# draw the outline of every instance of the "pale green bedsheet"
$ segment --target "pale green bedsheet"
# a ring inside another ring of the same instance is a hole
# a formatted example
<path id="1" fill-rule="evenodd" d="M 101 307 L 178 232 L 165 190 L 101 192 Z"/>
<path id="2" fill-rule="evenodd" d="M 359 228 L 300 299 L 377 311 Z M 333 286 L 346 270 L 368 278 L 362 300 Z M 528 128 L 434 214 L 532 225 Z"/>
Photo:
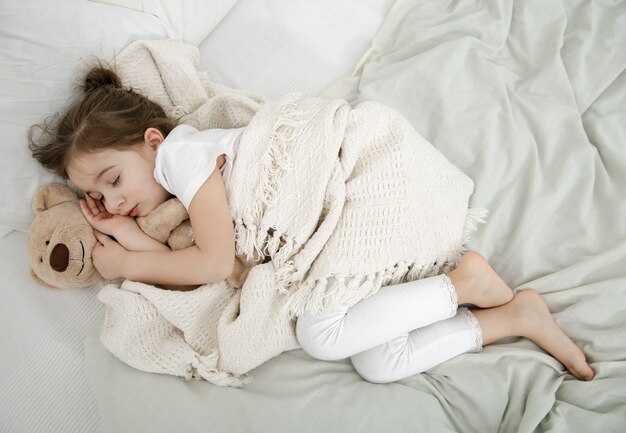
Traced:
<path id="1" fill-rule="evenodd" d="M 327 90 L 326 96 L 348 98 L 351 102 L 378 100 L 398 109 L 443 153 L 476 181 L 472 205 L 490 208 L 491 216 L 474 236 L 471 247 L 482 252 L 513 288 L 532 287 L 542 293 L 557 321 L 586 353 L 598 377 L 592 382 L 579 382 L 565 372 L 559 363 L 526 340 L 514 339 L 487 347 L 482 353 L 463 355 L 425 373 L 389 385 L 373 385 L 361 380 L 347 361 L 332 363 L 313 360 L 299 350 L 285 353 L 253 371 L 254 382 L 239 390 L 134 371 L 107 353 L 98 340 L 98 329 L 86 341 L 88 373 L 99 403 L 105 432 L 164 431 L 205 432 L 496 432 L 626 432 L 626 72 L 626 7 L 624 2 L 523 0 L 463 1 L 457 2 L 398 0 L 354 76 Z"/>

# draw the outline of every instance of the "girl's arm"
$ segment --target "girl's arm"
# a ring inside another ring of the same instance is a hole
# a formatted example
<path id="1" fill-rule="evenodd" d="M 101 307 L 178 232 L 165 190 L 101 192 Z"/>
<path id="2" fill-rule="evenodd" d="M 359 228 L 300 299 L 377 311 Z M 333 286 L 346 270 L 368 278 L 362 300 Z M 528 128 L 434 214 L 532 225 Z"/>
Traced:
<path id="1" fill-rule="evenodd" d="M 125 253 L 130 252 L 126 248 L 133 248 L 133 251 L 171 251 L 169 247 L 151 238 L 138 228 L 138 232 L 135 237 L 129 235 L 124 238 L 125 243 L 120 242 L 116 243 L 105 234 L 94 229 L 94 233 L 102 246 L 117 256 L 119 260 L 117 266 L 121 269 L 123 266 Z M 169 290 L 184 291 L 193 290 L 199 286 L 198 284 L 190 285 L 168 284 L 158 284 L 161 288 Z M 116 277 L 108 276 L 108 271 L 104 270 L 100 273 L 107 278 L 120 278 L 123 276 Z M 93 255 L 93 260 L 96 267 L 100 266 L 96 260 L 96 255 Z M 126 245 L 133 244 L 130 247 Z M 117 248 L 117 253 L 114 252 Z"/>
<path id="2" fill-rule="evenodd" d="M 94 263 L 96 267 L 105 278 L 117 278 L 121 277 L 150 284 L 169 285 L 193 285 L 211 283 L 223 280 L 232 275 L 235 257 L 234 232 L 219 164 L 195 195 L 189 207 L 189 214 L 196 241 L 196 245 L 177 251 L 149 251 L 143 252 L 129 251 L 107 238 L 99 237 L 103 246 L 94 248 Z"/>
<path id="3" fill-rule="evenodd" d="M 157 241 L 146 234 L 135 224 L 136 229 L 128 229 L 121 237 L 123 241 L 118 239 L 118 242 L 127 250 L 140 252 L 141 251 L 172 251 L 169 247 Z M 198 284 L 190 285 L 175 285 L 161 284 L 160 287 L 169 290 L 186 291 L 193 290 L 199 286 Z"/>
<path id="4" fill-rule="evenodd" d="M 166 245 L 152 238 L 143 232 L 139 226 L 135 223 L 134 225 L 129 225 L 113 235 L 120 244 L 121 246 L 130 251 L 170 251 L 170 248 Z"/>
<path id="5" fill-rule="evenodd" d="M 107 212 L 102 202 L 95 200 L 87 195 L 85 200 L 80 200 L 80 208 L 90 224 L 96 228 L 94 232 L 99 241 L 102 245 L 106 244 L 111 251 L 114 247 L 114 242 L 106 236 L 107 233 L 113 236 L 123 249 L 133 251 L 170 251 L 169 247 L 159 242 L 145 234 L 138 225 L 134 218 L 128 216 L 114 215 Z M 164 289 L 185 291 L 197 288 L 197 285 L 161 285 Z"/>

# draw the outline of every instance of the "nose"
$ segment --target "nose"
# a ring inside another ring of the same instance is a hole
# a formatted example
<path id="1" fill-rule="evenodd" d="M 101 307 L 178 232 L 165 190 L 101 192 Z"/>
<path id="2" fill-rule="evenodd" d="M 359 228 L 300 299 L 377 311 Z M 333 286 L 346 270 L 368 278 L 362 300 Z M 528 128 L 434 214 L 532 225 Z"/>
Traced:
<path id="1" fill-rule="evenodd" d="M 67 268 L 69 264 L 69 250 L 67 246 L 61 243 L 59 243 L 53 247 L 50 257 L 50 265 L 55 271 L 60 272 L 64 272 Z"/>
<path id="2" fill-rule="evenodd" d="M 105 207 L 109 213 L 114 214 L 121 214 L 124 205 L 126 201 L 122 196 L 115 196 L 110 199 L 103 200 Z"/>

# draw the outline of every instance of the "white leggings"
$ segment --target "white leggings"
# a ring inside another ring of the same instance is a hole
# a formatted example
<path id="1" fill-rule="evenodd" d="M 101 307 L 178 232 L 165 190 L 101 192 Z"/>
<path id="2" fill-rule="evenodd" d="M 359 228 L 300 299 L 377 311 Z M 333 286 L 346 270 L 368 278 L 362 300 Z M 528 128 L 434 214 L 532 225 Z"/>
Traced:
<path id="1" fill-rule="evenodd" d="M 376 383 L 393 382 L 429 369 L 460 354 L 482 350 L 482 333 L 477 320 L 467 308 L 457 306 L 457 299 L 454 287 L 446 274 L 415 281 L 383 287 L 377 293 L 349 308 L 343 307 L 334 312 L 317 315 L 305 314 L 298 318 L 296 328 L 297 338 L 304 351 L 315 358 L 323 360 L 338 360 L 350 357 L 356 371 L 366 380 Z"/>

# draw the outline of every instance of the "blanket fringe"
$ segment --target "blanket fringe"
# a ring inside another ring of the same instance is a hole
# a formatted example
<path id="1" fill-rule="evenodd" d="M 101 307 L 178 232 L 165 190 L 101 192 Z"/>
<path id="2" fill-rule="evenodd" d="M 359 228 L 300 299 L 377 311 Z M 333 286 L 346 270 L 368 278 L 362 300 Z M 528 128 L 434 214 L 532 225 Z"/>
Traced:
<path id="1" fill-rule="evenodd" d="M 433 264 L 399 262 L 389 268 L 375 273 L 346 276 L 335 276 L 331 282 L 324 278 L 302 282 L 297 281 L 300 276 L 293 260 L 287 261 L 277 269 L 277 283 L 279 291 L 288 296 L 282 311 L 296 317 L 306 312 L 316 314 L 333 309 L 341 305 L 351 306 L 375 293 L 384 285 L 390 285 L 434 276 L 449 272 L 457 266 L 461 257 L 465 253 L 472 234 L 477 228 L 479 224 L 484 223 L 488 215 L 488 210 L 484 208 L 468 208 L 464 225 L 462 243 L 459 247 L 457 253 L 446 254 L 437 258 Z"/>
<path id="2" fill-rule="evenodd" d="M 279 291 L 283 294 L 288 294 L 293 283 L 292 278 L 296 271 L 294 260 L 290 260 L 285 263 L 281 266 L 277 268 L 276 275 L 276 280 Z"/>
<path id="3" fill-rule="evenodd" d="M 280 265 L 296 252 L 299 247 L 298 243 L 277 231 L 270 233 L 273 227 L 262 227 L 262 219 L 266 207 L 271 207 L 281 193 L 282 181 L 286 173 L 294 168 L 291 160 L 292 148 L 298 138 L 303 132 L 303 126 L 307 124 L 309 120 L 303 117 L 304 111 L 298 108 L 298 102 L 304 97 L 299 93 L 294 93 L 286 96 L 281 104 L 275 109 L 278 113 L 268 140 L 267 150 L 260 161 L 260 176 L 261 182 L 256 191 L 256 198 L 250 201 L 250 207 L 246 213 L 250 217 L 250 221 L 236 220 L 235 231 L 237 246 L 237 254 L 246 256 L 247 260 L 252 260 L 256 257 L 263 259 L 268 256 L 275 260 L 279 257 Z"/>
<path id="4" fill-rule="evenodd" d="M 280 240 L 285 244 L 273 254 L 274 261 L 277 267 L 281 267 L 287 262 L 290 257 L 299 252 L 302 246 L 300 243 L 289 237 L 284 237 Z"/>
<path id="5" fill-rule="evenodd" d="M 282 233 L 278 231 L 276 231 L 269 237 L 264 250 L 265 254 L 271 257 L 275 256 L 280 246 Z"/>
<path id="6" fill-rule="evenodd" d="M 244 255 L 247 260 L 254 260 L 264 257 L 263 251 L 259 246 L 263 244 L 257 242 L 257 238 L 260 232 L 255 224 L 246 224 L 242 219 L 238 219 L 235 223 L 235 238 L 237 255 Z"/>
<path id="7" fill-rule="evenodd" d="M 473 232 L 477 230 L 479 224 L 485 223 L 489 213 L 488 209 L 479 207 L 475 208 L 469 208 L 466 217 L 463 232 L 463 248 L 462 253 L 466 252 Z"/>
<path id="8" fill-rule="evenodd" d="M 213 352 L 206 356 L 195 354 L 188 364 L 187 375 L 183 378 L 189 381 L 192 377 L 197 379 L 201 378 L 219 386 L 240 387 L 252 380 L 250 376 L 246 374 L 242 375 L 237 375 L 219 370 L 217 365 L 219 356 L 217 352 Z"/>
<path id="9" fill-rule="evenodd" d="M 302 133 L 301 127 L 308 122 L 302 119 L 303 111 L 298 109 L 297 102 L 302 98 L 302 94 L 289 94 L 277 109 L 278 115 L 269 138 L 268 150 L 264 155 L 261 162 L 261 176 L 262 182 L 259 189 L 262 193 L 262 198 L 263 202 L 266 206 L 270 206 L 281 191 L 281 182 L 285 174 L 292 169 L 291 154 L 291 148 L 294 142 Z"/>
<path id="10" fill-rule="evenodd" d="M 287 296 L 283 308 L 283 313 L 296 317 L 306 313 L 317 314 L 332 310 L 342 305 L 352 306 L 377 292 L 383 285 L 398 284 L 404 282 L 425 278 L 449 272 L 456 267 L 461 257 L 461 253 L 441 256 L 432 265 L 425 265 L 421 263 L 409 263 L 402 261 L 387 269 L 373 273 L 348 276 L 334 276 L 332 283 L 326 278 L 315 280 L 308 280 L 299 284 L 289 281 L 289 276 L 293 275 L 294 271 L 293 262 L 289 262 L 278 271 L 278 280 L 287 283 L 279 285 L 279 290 Z"/>

